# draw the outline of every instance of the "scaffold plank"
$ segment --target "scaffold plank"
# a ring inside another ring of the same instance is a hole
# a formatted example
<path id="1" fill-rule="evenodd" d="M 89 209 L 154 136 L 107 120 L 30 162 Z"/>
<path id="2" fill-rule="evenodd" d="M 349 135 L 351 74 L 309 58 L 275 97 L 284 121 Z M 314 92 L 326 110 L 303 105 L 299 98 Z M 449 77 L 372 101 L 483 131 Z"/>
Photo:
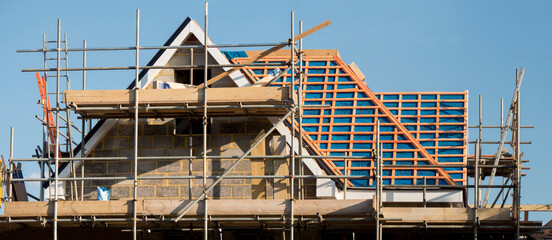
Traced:
<path id="1" fill-rule="evenodd" d="M 208 88 L 207 93 L 207 99 L 210 104 L 232 104 L 240 102 L 246 104 L 256 103 L 271 104 L 277 104 L 291 100 L 290 97 L 289 88 L 285 87 L 237 88 L 237 87 L 230 88 Z M 134 90 L 70 90 L 64 92 L 64 96 L 66 103 L 73 104 L 80 107 L 89 106 L 108 106 L 121 105 L 125 106 L 134 104 Z M 202 89 L 196 88 L 188 88 L 186 89 L 144 89 L 139 91 L 139 104 L 162 105 L 172 104 L 172 105 L 189 103 L 195 105 L 203 103 L 203 93 Z"/>

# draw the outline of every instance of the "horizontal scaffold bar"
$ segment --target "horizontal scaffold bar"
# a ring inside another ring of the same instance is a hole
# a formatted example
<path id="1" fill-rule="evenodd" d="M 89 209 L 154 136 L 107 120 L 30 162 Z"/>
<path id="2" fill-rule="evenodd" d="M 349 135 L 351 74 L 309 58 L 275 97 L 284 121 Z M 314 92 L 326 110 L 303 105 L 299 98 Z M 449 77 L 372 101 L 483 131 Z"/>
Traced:
<path id="1" fill-rule="evenodd" d="M 75 157 L 71 158 L 59 158 L 59 162 L 66 162 L 75 160 L 96 161 L 103 161 L 126 160 L 133 160 L 133 157 Z M 195 159 L 203 159 L 202 156 L 139 156 L 138 159 L 141 160 L 161 160 L 159 159 L 168 160 Z M 372 157 L 362 156 L 346 156 L 348 157 L 340 156 L 295 156 L 295 158 L 299 158 L 310 159 L 314 158 L 337 159 L 372 159 Z M 269 155 L 265 156 L 248 156 L 244 158 L 249 159 L 257 159 L 261 158 L 270 159 L 288 159 L 292 156 L 288 155 Z M 38 161 L 54 161 L 56 158 L 13 158 L 9 160 L 15 162 Z M 240 156 L 207 156 L 207 159 L 238 159 Z M 424 164 L 419 166 L 425 166 Z"/>
<path id="2" fill-rule="evenodd" d="M 488 125 L 484 125 L 480 127 L 483 128 L 505 128 L 505 126 L 498 126 Z M 520 128 L 534 128 L 534 126 L 530 126 L 532 125 L 528 126 L 520 126 Z M 478 128 L 481 126 L 477 125 L 471 125 L 473 126 L 469 126 L 469 128 Z"/>
<path id="3" fill-rule="evenodd" d="M 171 66 L 131 66 L 109 67 L 86 67 L 64 68 L 48 68 L 26 69 L 22 69 L 21 72 L 41 72 L 66 71 L 88 71 L 111 70 L 125 70 L 148 69 L 199 69 L 204 68 L 204 65 L 175 65 Z M 226 64 L 212 65 L 208 65 L 209 68 L 224 67 L 231 67 L 254 66 L 287 66 L 289 63 L 246 63 L 242 64 Z"/>
<path id="4" fill-rule="evenodd" d="M 149 50 L 172 49 L 179 49 L 206 48 L 204 47 L 213 48 L 224 48 L 247 47 L 255 47 L 272 46 L 285 45 L 290 43 L 288 42 L 278 42 L 274 43 L 258 43 L 236 44 L 230 44 L 206 45 L 190 45 L 168 46 L 145 46 L 113 47 L 87 48 L 59 48 L 61 49 L 53 48 L 29 49 L 25 49 L 17 50 L 16 53 L 45 52 L 57 52 L 58 50 L 64 52 L 68 52 L 77 51 L 75 52 L 84 51 L 109 51 L 134 50 L 138 49 L 143 50 Z"/>

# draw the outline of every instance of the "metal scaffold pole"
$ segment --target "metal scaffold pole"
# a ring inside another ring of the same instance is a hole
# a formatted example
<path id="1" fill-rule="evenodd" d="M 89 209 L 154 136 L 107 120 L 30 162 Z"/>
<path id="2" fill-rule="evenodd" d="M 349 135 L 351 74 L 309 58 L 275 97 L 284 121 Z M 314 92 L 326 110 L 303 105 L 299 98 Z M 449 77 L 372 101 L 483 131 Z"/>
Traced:
<path id="1" fill-rule="evenodd" d="M 42 147 L 43 145 L 42 158 L 46 155 L 49 159 L 50 155 L 50 151 L 49 136 L 50 138 L 49 129 L 49 121 L 48 112 L 44 111 L 43 117 L 46 121 L 46 123 L 43 123 L 43 142 Z M 40 171 L 41 171 L 40 175 L 43 179 L 46 176 L 44 172 L 46 163 L 44 162 L 40 162 Z M 44 188 L 40 187 L 40 200 L 44 202 L 44 197 L 45 193 Z M 47 67 L 46 52 L 43 52 L 43 63 L 45 69 Z M 44 77 L 43 85 L 45 90 L 46 90 L 46 96 L 48 96 L 47 91 L 47 84 L 46 77 Z M 42 36 L 43 38 L 43 49 L 46 49 L 46 44 L 45 35 L 44 32 Z M 44 76 L 46 76 L 46 72 L 43 72 Z M 43 184 L 42 181 L 41 184 Z M 51 196 L 51 194 L 48 195 Z"/>
<path id="2" fill-rule="evenodd" d="M 515 104 L 517 100 L 517 93 L 519 90 L 523 79 L 524 73 L 524 68 L 522 66 L 518 75 L 516 69 L 516 85 L 508 113 L 504 127 L 505 131 L 503 131 L 501 137 L 498 148 L 496 156 L 494 158 L 493 165 L 498 165 L 499 161 L 502 151 L 502 149 L 505 143 L 505 139 L 508 131 L 507 130 L 511 125 L 511 121 L 513 117 L 515 109 Z M 491 189 L 487 188 L 483 202 L 481 207 L 486 207 L 487 203 L 490 193 Z M 492 185 L 496 172 L 496 168 L 493 168 L 487 185 Z"/>
<path id="3" fill-rule="evenodd" d="M 289 177 L 290 205 L 290 240 L 294 240 L 294 191 L 295 159 L 295 145 L 294 143 L 296 138 L 295 131 L 295 108 L 291 115 L 291 149 L 290 168 L 289 172 L 290 178 Z M 294 13 L 292 10 L 291 15 L 291 25 L 290 46 L 290 50 L 291 54 L 290 59 L 291 69 L 290 82 L 291 80 L 290 87 L 291 88 L 290 92 L 295 92 L 295 65 L 294 60 L 295 62 L 294 28 Z M 292 97 L 293 106 L 296 104 Z"/>
<path id="4" fill-rule="evenodd" d="M 381 209 L 382 189 L 382 163 L 381 158 L 382 150 L 381 152 L 380 131 L 380 120 L 378 119 L 376 123 L 376 146 L 375 150 L 376 166 L 376 196 L 374 200 L 375 202 L 376 200 L 375 207 L 376 231 L 376 240 L 382 240 L 382 228 L 380 220 Z"/>
<path id="5" fill-rule="evenodd" d="M 245 159 L 251 152 L 275 130 L 277 126 L 285 121 L 290 116 L 293 111 L 297 111 L 295 107 L 293 107 L 265 133 L 252 144 L 249 149 L 238 158 L 232 165 L 227 168 L 223 174 L 214 178 L 214 182 L 210 184 L 208 188 L 195 199 L 184 207 L 174 221 L 177 222 L 189 211 L 192 206 L 196 204 L 202 199 L 219 183 L 239 164 L 241 160 Z M 240 176 L 240 178 L 245 178 L 245 176 Z M 259 158 L 258 155 L 254 157 Z"/>
<path id="6" fill-rule="evenodd" d="M 480 139 L 477 139 L 474 151 L 475 151 L 475 157 L 474 162 L 475 160 L 474 179 L 474 210 L 473 208 L 474 214 L 474 240 L 478 240 L 478 229 L 479 225 L 478 210 L 480 206 L 480 193 L 479 189 L 480 181 L 480 169 L 479 165 L 480 161 L 480 152 L 481 154 L 480 147 L 481 147 L 480 143 Z"/>
<path id="7" fill-rule="evenodd" d="M 476 152 L 474 156 L 475 165 L 474 180 L 474 207 L 477 209 L 481 207 L 481 190 L 480 186 L 482 182 L 481 173 L 479 165 L 481 162 L 482 145 L 481 144 L 483 140 L 482 137 L 483 122 L 482 121 L 483 111 L 482 100 L 482 96 L 480 93 L 478 103 L 478 138 L 476 141 L 475 150 Z M 477 214 L 477 210 L 476 211 Z"/>
<path id="8" fill-rule="evenodd" d="M 13 188 L 12 183 L 14 167 L 13 159 L 14 145 L 14 127 L 11 127 L 10 138 L 10 156 L 8 162 L 9 166 L 8 171 L 8 197 L 7 201 L 13 201 Z"/>
<path id="9" fill-rule="evenodd" d="M 205 2 L 205 18 L 204 51 L 204 71 L 203 102 L 203 109 L 204 107 L 203 116 L 203 122 L 202 120 L 203 128 L 203 133 L 202 131 L 203 139 L 203 151 L 202 155 L 203 161 L 203 191 L 205 192 L 207 189 L 207 131 L 208 117 L 207 113 L 208 109 L 207 103 L 208 73 L 208 38 L 208 2 Z M 208 194 L 204 194 L 204 205 L 203 228 L 204 240 L 208 240 L 208 219 Z"/>
<path id="10" fill-rule="evenodd" d="M 303 119 L 303 99 L 302 101 L 303 93 L 303 82 L 304 78 L 303 65 L 303 41 L 301 38 L 299 41 L 299 87 L 297 92 L 298 98 L 297 102 L 298 106 L 299 122 L 298 120 L 299 130 L 298 137 L 299 145 L 298 153 L 301 157 L 303 154 L 303 129 L 302 125 Z M 299 199 L 305 199 L 304 179 L 298 179 L 299 191 Z M 304 176 L 304 163 L 302 157 L 299 160 L 299 174 Z M 299 30 L 300 34 L 303 33 L 303 23 L 301 20 L 299 23 Z"/>
<path id="11" fill-rule="evenodd" d="M 139 117 L 139 101 L 139 91 L 141 87 L 139 79 L 139 35 L 140 15 L 140 11 L 138 8 L 136 11 L 136 27 L 135 64 L 135 91 L 134 100 L 135 106 L 134 113 L 134 156 L 133 193 L 133 230 L 132 232 L 133 236 L 133 240 L 137 240 L 137 207 L 138 201 L 137 202 L 138 193 L 137 195 L 138 185 L 138 149 Z"/>
<path id="12" fill-rule="evenodd" d="M 56 109 L 55 114 L 56 112 L 55 127 L 56 130 L 55 135 L 55 158 L 54 193 L 54 209 L 53 232 L 53 239 L 56 240 L 58 239 L 58 235 L 57 231 L 58 223 L 58 188 L 59 188 L 58 183 L 59 157 L 60 159 L 59 137 L 60 133 L 59 126 L 59 115 L 60 101 L 59 97 L 60 91 L 60 58 L 61 50 L 60 46 L 61 30 L 61 21 L 62 20 L 58 19 L 57 34 L 57 60 L 56 83 Z"/>
<path id="13" fill-rule="evenodd" d="M 521 174 L 522 166 L 520 146 L 520 93 L 519 88 L 516 94 L 517 98 L 515 107 L 516 115 L 515 135 L 515 139 L 512 140 L 515 141 L 515 152 L 514 150 L 516 160 L 515 177 L 516 177 L 515 188 L 515 203 L 513 211 L 515 212 L 515 222 L 516 236 L 516 240 L 520 239 L 520 232 L 521 210 L 520 212 L 521 204 Z"/>
<path id="14" fill-rule="evenodd" d="M 82 117 L 82 123 L 81 144 L 81 157 L 84 158 L 85 156 L 86 149 L 85 148 L 85 137 L 87 132 L 86 129 L 86 119 Z M 86 70 L 83 70 L 82 83 L 82 90 L 86 90 Z M 84 180 L 81 180 L 81 201 L 84 201 Z M 84 172 L 85 170 L 84 161 L 81 161 L 81 177 L 84 178 Z M 86 51 L 83 51 L 83 68 L 87 67 L 86 66 Z M 83 40 L 83 48 L 86 49 L 86 40 Z"/>

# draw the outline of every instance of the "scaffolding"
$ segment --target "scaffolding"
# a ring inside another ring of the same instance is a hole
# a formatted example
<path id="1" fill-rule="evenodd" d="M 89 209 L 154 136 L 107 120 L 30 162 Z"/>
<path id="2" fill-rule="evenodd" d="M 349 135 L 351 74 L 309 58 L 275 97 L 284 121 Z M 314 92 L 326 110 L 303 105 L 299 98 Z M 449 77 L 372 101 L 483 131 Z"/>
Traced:
<path id="1" fill-rule="evenodd" d="M 407 186 L 384 185 L 382 181 L 383 168 L 397 169 L 412 166 L 383 164 L 378 120 L 376 124 L 376 143 L 371 157 L 349 156 L 316 156 L 303 154 L 303 83 L 306 77 L 303 71 L 303 47 L 302 38 L 329 25 L 328 21 L 304 32 L 299 21 L 299 35 L 295 36 L 295 13 L 291 12 L 290 39 L 284 42 L 251 44 L 208 44 L 208 4 L 205 3 L 204 45 L 156 46 L 140 46 L 140 11 L 136 11 L 136 33 L 135 46 L 127 47 L 87 48 L 85 40 L 82 48 L 67 48 L 67 35 L 61 40 L 61 20 L 57 24 L 57 41 L 46 41 L 43 34 L 43 49 L 21 50 L 17 52 L 40 52 L 44 54 L 44 69 L 23 69 L 23 72 L 43 72 L 45 77 L 55 78 L 55 108 L 47 110 L 55 115 L 55 131 L 51 131 L 47 113 L 42 121 L 44 127 L 43 142 L 47 143 L 50 138 L 54 140 L 53 144 L 43 146 L 45 152 L 36 158 L 15 158 L 13 153 L 14 143 L 14 128 L 11 133 L 8 183 L 14 180 L 12 175 L 15 162 L 38 162 L 42 173 L 41 178 L 23 178 L 16 181 L 36 181 L 54 186 L 54 192 L 49 194 L 47 206 L 53 206 L 53 217 L 0 219 L 0 223 L 52 223 L 53 239 L 58 239 L 58 223 L 84 223 L 88 222 L 121 223 L 132 222 L 132 239 L 138 239 L 137 232 L 148 222 L 173 223 L 202 223 L 203 240 L 210 239 L 210 233 L 218 233 L 222 240 L 222 222 L 244 222 L 260 223 L 266 229 L 279 229 L 284 238 L 294 239 L 302 227 L 306 227 L 310 223 L 316 223 L 323 227 L 325 222 L 345 222 L 351 226 L 374 226 L 376 239 L 383 239 L 383 228 L 396 229 L 453 229 L 462 228 L 473 229 L 473 238 L 478 239 L 480 229 L 498 229 L 515 232 L 516 240 L 525 233 L 537 230 L 541 228 L 530 224 L 523 225 L 520 216 L 521 209 L 520 192 L 523 163 L 520 145 L 520 129 L 530 127 L 520 125 L 520 89 L 524 68 L 516 76 L 516 86 L 506 120 L 501 119 L 501 126 L 488 126 L 482 124 L 482 105 L 480 96 L 479 125 L 468 127 L 480 129 L 477 141 L 470 141 L 474 146 L 474 156 L 468 158 L 468 164 L 415 166 L 419 168 L 463 168 L 474 178 L 474 184 L 450 185 L 426 185 L 425 180 L 423 185 Z M 202 135 L 203 149 L 201 158 L 191 155 L 182 156 L 138 156 L 139 118 L 152 118 L 145 111 L 161 111 L 167 109 L 177 112 L 191 112 L 202 119 Z M 246 217 L 220 217 L 209 215 L 211 204 L 216 207 L 219 202 L 209 199 L 208 194 L 224 179 L 283 179 L 289 182 L 289 198 L 285 201 L 286 207 L 278 217 L 264 217 L 256 214 Z M 474 189 L 473 206 L 469 207 L 467 199 L 464 208 L 473 213 L 473 222 L 431 224 L 427 221 L 403 222 L 401 217 L 390 217 L 383 212 L 394 207 L 383 205 L 382 196 L 384 191 L 397 189 L 421 189 L 424 193 L 422 208 L 427 209 L 425 191 L 439 189 L 461 189 L 467 197 L 468 189 Z M 291 82 L 286 89 L 292 96 L 284 101 L 274 104 L 214 104 L 208 101 L 209 85 L 245 66 L 287 66 L 280 76 L 290 71 Z M 207 151 L 208 117 L 217 117 L 217 109 L 272 109 L 276 107 L 286 111 L 270 112 L 280 118 L 272 127 L 258 137 L 253 145 L 239 157 L 208 156 Z M 65 217 L 59 218 L 59 182 L 70 182 L 72 201 L 84 201 L 84 183 L 88 180 L 129 180 L 133 181 L 132 217 L 111 217 L 101 218 L 80 216 L 77 220 Z M 349 187 L 348 181 L 354 179 L 374 179 L 376 187 L 366 187 L 361 189 L 375 190 L 375 196 L 370 209 L 350 217 L 317 214 L 313 218 L 297 212 L 297 205 L 304 206 L 305 193 L 304 180 L 322 178 L 344 181 L 342 187 L 346 200 Z M 69 72 L 82 71 L 83 86 L 81 90 L 86 91 L 86 72 L 96 70 L 135 70 L 135 80 L 127 92 L 133 95 L 132 106 L 77 106 L 61 99 L 61 79 L 66 77 L 66 89 L 70 90 Z M 204 69 L 204 80 L 197 90 L 203 96 L 201 104 L 194 106 L 165 105 L 161 106 L 140 106 L 140 96 L 145 94 L 140 81 L 140 71 L 144 69 Z M 90 131 L 91 118 L 107 118 L 100 115 L 87 116 L 86 112 L 114 111 L 125 114 L 112 116 L 134 118 L 134 157 L 86 157 L 86 135 Z M 201 180 L 203 184 L 203 193 L 180 207 L 176 217 L 163 216 L 155 217 L 140 216 L 139 205 L 144 204 L 137 196 L 138 180 L 166 179 Z M 188 159 L 201 159 L 203 171 L 201 176 L 192 175 L 186 176 L 138 176 L 138 168 L 140 160 L 154 160 L 159 159 Z M 139 66 L 140 50 L 181 49 L 186 50 L 203 49 L 205 54 L 203 65 L 151 66 Z M 228 176 L 230 172 L 244 159 L 250 158 L 283 159 L 290 162 L 288 175 Z M 83 164 L 81 164 L 81 177 L 76 175 L 77 164 L 86 161 L 110 161 L 115 160 L 132 160 L 134 168 L 133 177 L 86 177 Z M 250 156 L 251 152 L 281 124 L 289 124 L 292 138 L 290 154 L 283 156 Z M 272 47 L 247 63 L 219 65 L 208 64 L 209 48 L 266 47 Z M 128 67 L 86 67 L 86 54 L 90 51 L 135 51 L 135 65 Z M 487 208 L 493 208 L 502 195 L 502 209 L 512 189 L 512 226 L 488 223 L 481 224 L 477 213 Z M 308 158 L 323 159 L 340 159 L 344 161 L 345 175 L 306 175 L 303 161 Z M 368 159 L 376 162 L 376 170 L 372 175 L 352 176 L 347 170 L 349 160 Z M 290 46 L 290 61 L 284 64 L 256 63 L 258 59 L 286 46 Z M 235 159 L 231 166 L 221 175 L 207 175 L 208 159 Z M 499 142 L 482 141 L 482 128 L 498 128 L 501 132 Z M 83 52 L 82 67 L 68 68 L 68 52 Z M 71 127 L 81 133 L 80 156 L 74 156 Z M 230 71 L 209 79 L 207 70 L 214 67 L 232 67 Z M 482 155 L 482 144 L 498 144 L 498 151 L 494 156 Z M 58 173 L 61 163 L 68 163 L 71 168 L 72 177 L 60 177 Z M 82 114 L 81 129 L 76 128 L 71 121 L 70 110 Z M 503 144 L 510 144 L 515 152 L 512 157 L 503 157 Z M 491 189 L 500 189 L 492 205 L 488 207 Z M 202 216 L 188 217 L 190 209 L 201 210 Z M 500 184 L 493 184 L 494 176 L 502 176 L 505 180 Z M 49 68 L 46 64 L 46 60 L 56 60 L 56 68 Z M 13 201 L 13 192 L 10 186 L 6 201 Z M 47 52 L 56 52 L 57 58 L 46 58 Z M 482 184 L 483 176 L 491 176 L 487 185 Z M 56 43 L 56 49 L 46 48 L 46 43 Z M 58 151 L 63 144 L 67 145 L 66 154 Z M 483 200 L 480 193 L 481 189 L 488 189 Z M 510 142 L 504 141 L 509 131 L 512 137 Z M 47 168 L 52 175 L 47 178 L 44 173 Z M 325 105 L 309 106 L 325 109 Z M 60 143 L 60 136 L 66 139 L 64 144 Z M 79 192 L 77 181 L 82 184 Z M 293 195 L 298 187 L 298 196 Z M 60 128 L 67 130 L 64 135 Z M 507 188 L 507 195 L 502 194 Z M 210 178 L 214 183 L 208 184 Z M 46 75 L 53 72 L 57 75 Z M 61 114 L 66 114 L 65 120 Z M 44 195 L 41 191 L 41 201 Z"/>

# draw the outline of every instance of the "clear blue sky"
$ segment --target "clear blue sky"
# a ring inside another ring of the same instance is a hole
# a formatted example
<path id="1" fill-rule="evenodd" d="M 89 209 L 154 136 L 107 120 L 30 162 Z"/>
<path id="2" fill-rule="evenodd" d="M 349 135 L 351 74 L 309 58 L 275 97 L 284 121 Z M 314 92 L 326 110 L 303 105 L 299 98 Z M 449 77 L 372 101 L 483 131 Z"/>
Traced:
<path id="1" fill-rule="evenodd" d="M 509 104 L 513 93 L 515 68 L 525 66 L 526 72 L 522 88 L 522 123 L 537 127 L 522 132 L 522 141 L 533 141 L 532 145 L 522 147 L 531 168 L 523 180 L 522 204 L 552 204 L 549 171 L 552 167 L 549 155 L 552 131 L 547 123 L 552 117 L 550 99 L 552 68 L 552 1 L 354 1 L 216 1 L 210 1 L 209 31 L 211 39 L 217 43 L 244 43 L 284 41 L 289 37 L 290 11 L 295 11 L 296 20 L 303 20 L 306 29 L 328 19 L 332 19 L 332 25 L 304 40 L 305 49 L 338 49 L 346 64 L 354 60 L 366 76 L 368 85 L 374 91 L 469 91 L 470 125 L 477 124 L 477 97 L 483 93 L 484 105 L 484 123 L 495 125 L 499 123 L 499 102 L 501 97 Z M 3 86 L 0 91 L 2 112 L 0 119 L 0 152 L 6 159 L 9 154 L 9 127 L 14 126 L 16 131 L 15 158 L 30 157 L 41 140 L 42 129 L 34 115 L 41 115 L 41 108 L 36 103 L 39 97 L 34 74 L 19 72 L 23 68 L 38 68 L 42 66 L 42 54 L 15 54 L 16 49 L 41 48 L 43 32 L 50 41 L 55 39 L 56 19 L 62 18 L 62 32 L 68 32 L 69 47 L 80 47 L 84 38 L 90 47 L 134 45 L 135 9 L 141 9 L 141 45 L 161 45 L 188 15 L 203 25 L 203 1 L 129 1 L 125 3 L 117 1 L 4 1 L 0 3 L 0 31 L 4 34 L 0 41 L 0 64 Z M 117 71 L 106 73 L 92 73 L 88 75 L 89 88 L 112 89 L 125 87 L 135 74 L 130 71 Z M 115 54 L 89 53 L 88 66 L 133 66 L 133 52 L 122 52 Z M 69 66 L 81 66 L 81 54 L 70 55 Z M 71 73 L 73 88 L 80 88 L 81 73 Z M 532 213 L 531 219 L 548 221 L 552 215 Z M 485 131 L 484 140 L 498 139 L 498 131 Z M 36 169 L 36 164 L 27 164 L 25 171 L 27 177 Z M 153 54 L 143 52 L 140 63 L 145 64 Z M 487 146 L 484 152 L 489 153 L 496 150 L 496 146 Z M 477 133 L 472 131 L 470 139 L 474 139 Z"/>

